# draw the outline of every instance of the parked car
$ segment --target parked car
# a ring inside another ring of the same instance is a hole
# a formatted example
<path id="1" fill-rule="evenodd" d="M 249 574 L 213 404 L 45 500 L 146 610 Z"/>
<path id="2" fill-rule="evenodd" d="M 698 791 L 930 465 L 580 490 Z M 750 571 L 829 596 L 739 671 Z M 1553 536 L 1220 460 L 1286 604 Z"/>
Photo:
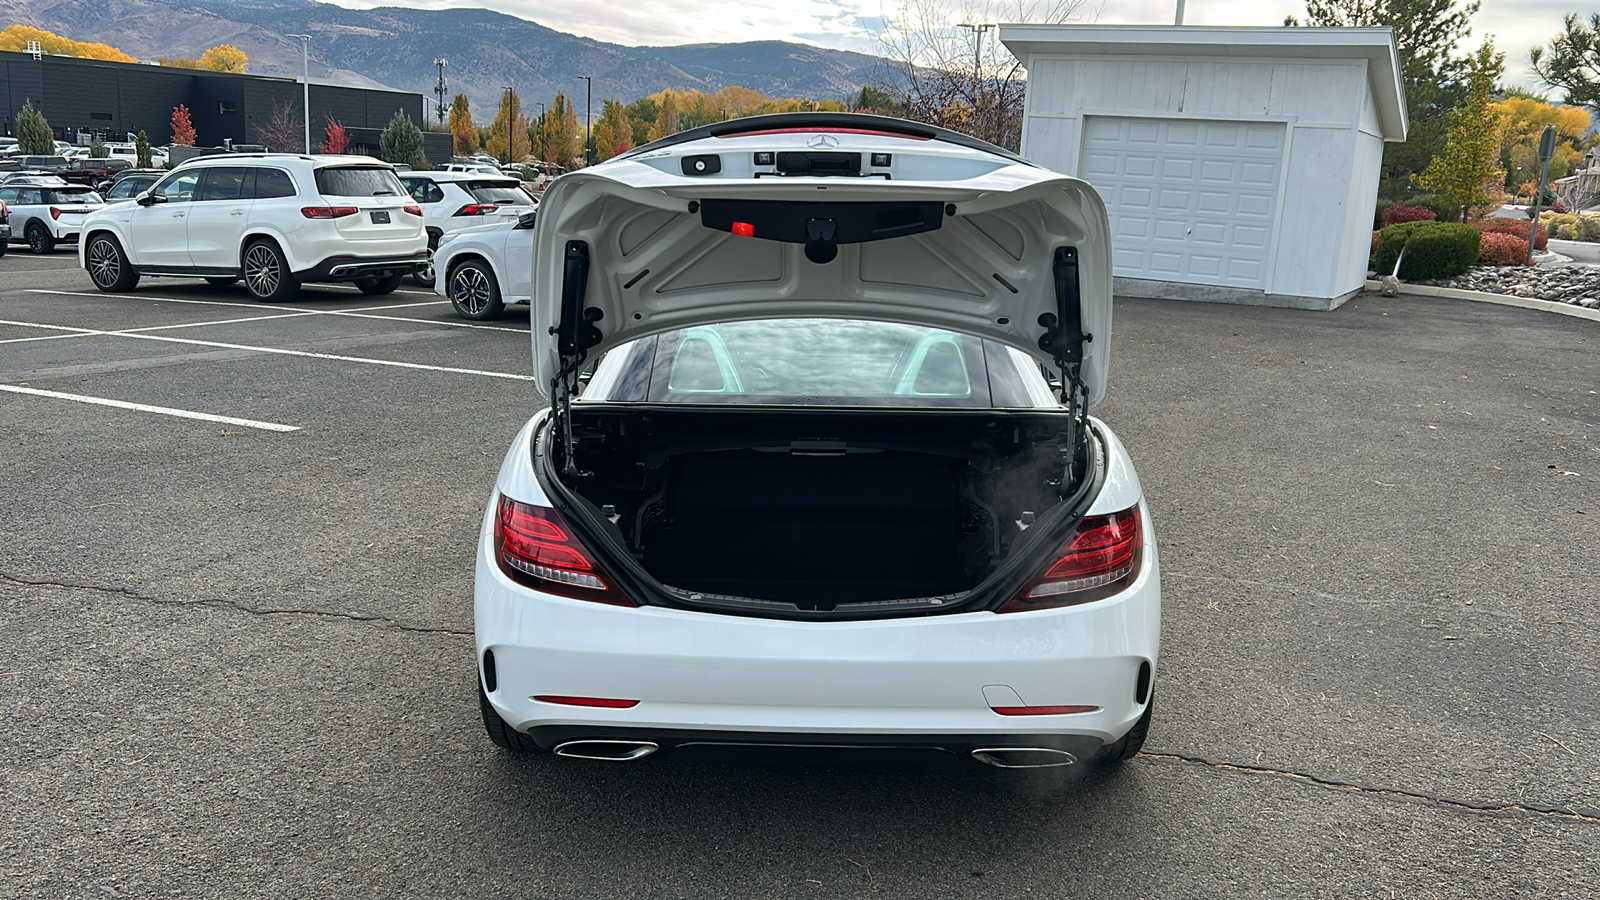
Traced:
<path id="1" fill-rule="evenodd" d="M 25 170 L 58 174 L 68 169 L 69 161 L 65 157 L 57 155 L 23 155 L 19 154 L 10 157 L 10 162 L 19 170 Z"/>
<path id="2" fill-rule="evenodd" d="M 9 207 L 8 221 L 11 229 L 8 241 L 23 240 L 35 254 L 47 254 L 54 251 L 57 242 L 77 240 L 87 214 L 104 205 L 102 198 L 89 187 L 71 184 L 59 178 L 48 176 L 15 179 L 0 185 L 0 201 Z"/>
<path id="3" fill-rule="evenodd" d="M 437 171 L 487 175 L 492 176 L 498 176 L 503 175 L 498 162 L 484 162 L 448 163 L 438 167 Z"/>
<path id="4" fill-rule="evenodd" d="M 433 257 L 435 271 L 444 273 L 444 279 L 436 279 L 435 292 L 450 300 L 457 313 L 471 320 L 496 319 L 509 303 L 527 304 L 531 297 L 533 232 L 538 212 L 526 212 L 517 217 L 446 232 L 440 239 Z"/>
<path id="5" fill-rule="evenodd" d="M 243 278 L 247 290 L 260 301 L 288 300 L 305 282 L 353 282 L 366 295 L 390 293 L 427 257 L 427 241 L 420 207 L 406 194 L 389 165 L 369 157 L 338 155 L 225 154 L 194 159 L 173 170 L 132 202 L 109 205 L 87 220 L 79 261 L 102 291 L 128 291 L 145 275 L 201 277 L 214 284 L 230 284 Z"/>
<path id="6" fill-rule="evenodd" d="M 483 224 L 486 218 L 515 217 L 532 210 L 538 201 L 522 187 L 518 179 L 495 172 L 486 174 L 473 170 L 403 172 L 399 177 L 410 194 L 424 209 L 431 250 L 438 248 L 439 237 L 450 230 Z M 416 273 L 415 280 L 420 286 L 433 288 L 435 279 L 434 268 L 431 264 Z"/>
<path id="7" fill-rule="evenodd" d="M 0 200 L 0 256 L 4 256 L 8 249 L 12 232 L 9 222 L 9 210 L 7 205 L 4 200 Z"/>
<path id="8" fill-rule="evenodd" d="M 107 158 L 82 158 L 72 159 L 64 170 L 59 173 L 64 180 L 97 188 L 102 183 L 107 181 L 120 171 L 132 168 L 132 162 L 127 159 L 105 157 Z"/>
<path id="9" fill-rule="evenodd" d="M 524 426 L 505 457 L 481 525 L 475 580 L 475 646 L 484 728 L 501 748 L 616 761 L 673 753 L 894 752 L 1010 768 L 1125 761 L 1140 749 L 1151 721 L 1160 621 L 1158 551 L 1132 459 L 1110 428 L 1086 412 L 1105 395 L 1112 328 L 1112 266 L 1109 215 L 1093 187 L 961 134 L 883 117 L 815 113 L 751 118 L 683 132 L 557 179 L 546 192 L 534 233 L 532 331 L 536 382 L 551 401 Z M 1065 386 L 1053 392 L 1042 366 Z"/>
<path id="10" fill-rule="evenodd" d="M 110 157 L 128 160 L 133 165 L 137 165 L 137 145 L 130 143 L 105 143 L 103 146 Z M 166 167 L 168 160 L 168 154 L 164 149 L 152 146 L 150 150 L 150 164 L 154 167 Z"/>
<path id="11" fill-rule="evenodd" d="M 100 189 L 103 199 L 108 203 L 116 203 L 134 200 L 138 194 L 148 189 L 168 173 L 146 170 L 126 170 L 132 174 L 118 173 L 127 177 L 120 177 L 104 183 Z"/>

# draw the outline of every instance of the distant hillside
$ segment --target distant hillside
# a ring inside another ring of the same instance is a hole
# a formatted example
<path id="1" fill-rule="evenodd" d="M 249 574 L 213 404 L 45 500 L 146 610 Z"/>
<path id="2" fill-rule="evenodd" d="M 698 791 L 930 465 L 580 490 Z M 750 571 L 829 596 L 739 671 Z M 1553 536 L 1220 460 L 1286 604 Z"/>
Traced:
<path id="1" fill-rule="evenodd" d="M 435 56 L 447 57 L 448 92 L 466 92 L 482 122 L 508 84 L 518 90 L 530 111 L 560 90 L 576 98 L 581 116 L 586 75 L 592 76 L 596 114 L 602 97 L 630 101 L 666 88 L 714 90 L 736 84 L 770 95 L 842 100 L 870 81 L 879 60 L 863 54 L 821 49 L 778 41 L 669 47 L 625 47 L 562 33 L 522 19 L 482 9 L 421 10 L 390 7 L 360 10 L 299 0 L 0 0 L 0 27 L 19 21 L 77 40 L 107 43 L 144 60 L 163 55 L 193 57 L 216 44 L 231 43 L 249 54 L 252 73 L 297 76 L 301 69 L 301 45 L 284 34 L 309 33 L 312 77 L 365 86 L 382 85 L 432 96 L 436 79 Z"/>

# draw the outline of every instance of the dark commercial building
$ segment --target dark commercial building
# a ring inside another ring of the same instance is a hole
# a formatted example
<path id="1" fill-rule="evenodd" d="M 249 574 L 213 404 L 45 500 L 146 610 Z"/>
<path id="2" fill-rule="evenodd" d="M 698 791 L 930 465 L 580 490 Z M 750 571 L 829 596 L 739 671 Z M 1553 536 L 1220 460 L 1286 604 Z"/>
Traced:
<path id="1" fill-rule="evenodd" d="M 188 107 L 199 145 L 262 144 L 259 131 L 277 104 L 287 104 L 300 113 L 304 89 L 298 79 L 217 72 L 46 55 L 36 61 L 30 53 L 0 51 L 0 134 L 15 135 L 17 116 L 27 101 L 43 113 L 59 138 L 75 144 L 78 133 L 99 134 L 113 142 L 144 129 L 153 146 L 170 143 L 172 110 L 180 103 Z M 356 88 L 312 83 L 310 90 L 312 144 L 322 140 L 325 117 L 331 115 L 351 133 L 352 145 L 364 145 L 376 155 L 379 134 L 398 110 L 420 125 L 425 124 L 422 94 L 380 89 Z M 449 160 L 450 135 L 424 134 L 424 149 L 431 162 L 441 163 Z M 301 145 L 271 149 L 297 152 Z"/>

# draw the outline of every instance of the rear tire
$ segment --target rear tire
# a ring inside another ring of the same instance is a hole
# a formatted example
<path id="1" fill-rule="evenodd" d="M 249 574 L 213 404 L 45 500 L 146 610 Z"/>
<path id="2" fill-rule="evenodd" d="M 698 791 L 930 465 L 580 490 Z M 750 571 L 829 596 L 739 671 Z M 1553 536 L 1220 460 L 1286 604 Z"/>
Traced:
<path id="1" fill-rule="evenodd" d="M 404 275 L 396 274 L 381 278 L 369 278 L 357 280 L 355 284 L 363 295 L 376 296 L 392 293 L 401 285 Z"/>
<path id="2" fill-rule="evenodd" d="M 541 748 L 530 738 L 512 728 L 494 709 L 488 699 L 480 681 L 478 688 L 481 715 L 487 733 L 492 742 L 503 749 L 518 754 L 538 752 Z"/>
<path id="3" fill-rule="evenodd" d="M 205 277 L 204 280 L 209 284 L 220 287 L 230 286 L 241 280 L 239 276 L 217 276 L 213 277 Z"/>
<path id="4" fill-rule="evenodd" d="M 1153 694 L 1143 714 L 1125 736 L 1118 741 L 1105 745 L 1097 756 L 1097 762 L 1104 766 L 1114 767 L 1138 755 L 1145 742 L 1152 719 L 1153 707 Z"/>
<path id="5" fill-rule="evenodd" d="M 39 222 L 31 222 L 27 228 L 26 233 L 27 241 L 32 252 L 41 255 L 52 253 L 55 248 L 56 241 Z"/>
<path id="6" fill-rule="evenodd" d="M 0 256 L 4 256 L 9 248 L 9 239 L 4 240 L 0 240 Z"/>
<path id="7" fill-rule="evenodd" d="M 92 238 L 85 252 L 87 267 L 92 280 L 98 289 L 104 292 L 128 292 L 137 285 L 140 276 L 132 268 L 120 244 L 111 235 L 102 233 Z"/>
<path id="8" fill-rule="evenodd" d="M 412 276 L 414 283 L 419 286 L 431 290 L 435 285 L 437 276 L 434 267 L 434 259 L 436 239 L 431 239 L 427 255 L 426 262 L 415 271 Z"/>
<path id="9" fill-rule="evenodd" d="M 497 318 L 503 313 L 504 306 L 494 273 L 487 264 L 477 260 L 468 260 L 456 266 L 449 275 L 448 296 L 458 314 L 470 320 L 479 321 Z"/>
<path id="10" fill-rule="evenodd" d="M 247 246 L 242 257 L 245 286 L 252 296 L 262 302 L 280 302 L 288 300 L 298 293 L 299 285 L 291 273 L 284 255 L 275 243 L 265 240 L 258 240 Z"/>

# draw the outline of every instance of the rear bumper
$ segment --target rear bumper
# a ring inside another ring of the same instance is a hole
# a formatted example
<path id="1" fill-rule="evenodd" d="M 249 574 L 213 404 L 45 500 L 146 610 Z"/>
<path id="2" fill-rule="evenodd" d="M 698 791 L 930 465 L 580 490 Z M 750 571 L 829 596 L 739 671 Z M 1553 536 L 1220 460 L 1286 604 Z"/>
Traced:
<path id="1" fill-rule="evenodd" d="M 588 737 L 642 739 L 668 745 L 768 747 L 801 743 L 918 749 L 963 756 L 981 742 L 1064 748 L 1080 756 L 1124 736 L 1142 714 L 1150 695 L 1139 696 L 1140 668 L 1148 662 L 1151 685 L 1159 648 L 1159 563 L 1146 516 L 1146 563 L 1139 579 L 1122 594 L 1082 606 L 1005 615 L 981 612 L 863 621 L 797 622 L 654 607 L 625 608 L 548 595 L 507 580 L 487 553 L 493 545 L 489 522 L 481 536 L 475 592 L 476 656 L 488 700 L 505 722 L 543 744 Z M 1011 696 L 1025 706 L 1086 705 L 1094 711 L 1051 715 L 1002 715 L 990 707 Z M 639 701 L 631 709 L 577 706 L 534 699 L 539 696 L 602 698 Z"/>
<path id="2" fill-rule="evenodd" d="M 366 257 L 343 255 L 327 258 L 311 268 L 293 273 L 297 280 L 304 282 L 350 281 L 358 279 L 412 274 L 428 258 L 426 249 L 411 254 L 379 257 Z"/>

